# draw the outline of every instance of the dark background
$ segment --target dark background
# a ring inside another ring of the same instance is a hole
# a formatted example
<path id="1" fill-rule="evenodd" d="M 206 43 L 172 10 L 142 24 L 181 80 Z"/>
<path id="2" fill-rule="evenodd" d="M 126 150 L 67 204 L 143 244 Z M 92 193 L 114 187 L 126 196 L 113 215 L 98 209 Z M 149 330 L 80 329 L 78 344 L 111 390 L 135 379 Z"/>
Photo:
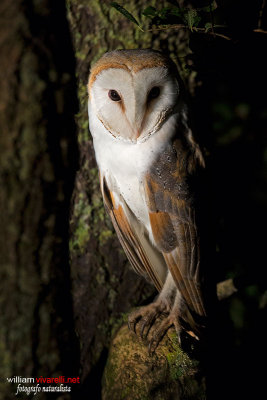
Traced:
<path id="1" fill-rule="evenodd" d="M 176 60 L 189 92 L 196 135 L 206 155 L 205 189 L 207 220 L 211 221 L 211 236 L 215 255 L 209 267 L 218 282 L 232 277 L 238 289 L 236 294 L 220 303 L 211 332 L 207 355 L 210 398 L 259 398 L 264 397 L 266 348 L 266 322 L 267 299 L 265 250 L 266 226 L 266 162 L 267 158 L 266 127 L 267 114 L 266 85 L 267 13 L 264 1 L 217 1 L 218 8 L 212 13 L 216 23 L 225 26 L 218 31 L 229 38 L 189 29 L 142 32 L 130 21 L 112 9 L 108 1 L 71 0 L 14 2 L 3 0 L 0 6 L 0 212 L 0 278 L 0 399 L 13 399 L 15 389 L 5 381 L 8 376 L 80 376 L 84 384 L 73 386 L 72 397 L 82 399 L 92 395 L 92 387 L 96 391 L 93 398 L 100 398 L 101 380 L 111 338 L 129 310 L 154 296 L 154 290 L 131 271 L 103 208 L 91 140 L 88 132 L 86 84 L 91 63 L 106 51 L 118 48 L 152 48 L 164 50 Z M 159 9 L 174 2 L 148 2 L 132 0 L 123 5 L 140 19 L 142 10 L 150 4 Z M 201 7 L 209 2 L 192 2 L 194 8 Z M 51 394 L 46 398 L 58 398 Z"/>

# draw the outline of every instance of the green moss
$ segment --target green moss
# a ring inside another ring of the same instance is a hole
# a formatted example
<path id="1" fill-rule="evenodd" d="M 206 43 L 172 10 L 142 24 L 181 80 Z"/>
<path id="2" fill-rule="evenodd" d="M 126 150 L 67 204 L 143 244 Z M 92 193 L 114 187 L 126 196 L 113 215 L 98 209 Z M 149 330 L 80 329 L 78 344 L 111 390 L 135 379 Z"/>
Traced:
<path id="1" fill-rule="evenodd" d="M 76 250 L 84 251 L 87 241 L 90 239 L 90 234 L 87 227 L 82 223 L 79 222 L 79 223 L 75 232 L 74 240 L 73 238 L 70 242 L 70 249 L 72 252 Z"/>
<path id="2" fill-rule="evenodd" d="M 86 245 L 90 238 L 89 220 L 92 212 L 92 206 L 88 204 L 88 200 L 83 193 L 79 193 L 78 200 L 75 204 L 74 209 L 74 216 L 77 222 L 76 224 L 75 231 L 70 241 L 70 251 L 72 252 L 76 251 L 83 252 L 85 249 Z"/>
<path id="3" fill-rule="evenodd" d="M 171 352 L 166 351 L 165 354 L 167 360 L 169 365 L 170 376 L 172 380 L 176 381 L 179 378 L 190 375 L 193 369 L 197 366 L 197 362 L 193 361 L 185 352 L 183 352 L 179 345 L 177 337 L 171 339 L 172 345 L 173 347 Z"/>
<path id="4" fill-rule="evenodd" d="M 77 194 L 77 198 L 74 204 L 73 216 L 70 223 L 75 225 L 75 229 L 70 242 L 70 248 L 71 252 L 77 251 L 82 253 L 86 250 L 86 245 L 92 236 L 96 237 L 101 246 L 103 245 L 112 237 L 113 233 L 109 226 L 106 226 L 105 219 L 107 218 L 103 203 L 102 196 L 100 192 L 98 178 L 98 168 L 92 168 L 87 171 L 88 182 L 88 186 L 92 192 L 91 198 L 88 197 L 84 191 Z"/>
<path id="5" fill-rule="evenodd" d="M 125 324 L 116 333 L 113 339 L 103 378 L 103 400 L 107 400 L 111 398 L 121 399 L 142 400 L 160 400 L 170 398 L 181 398 L 189 400 L 198 400 L 205 399 L 205 383 L 197 379 L 198 363 L 192 359 L 180 349 L 176 334 L 169 333 L 163 340 L 153 355 L 148 355 L 147 344 L 140 340 L 137 335 L 130 332 Z M 127 315 L 123 315 L 122 317 L 127 319 Z"/>
<path id="6" fill-rule="evenodd" d="M 76 121 L 78 125 L 79 129 L 78 136 L 78 140 L 79 144 L 81 144 L 86 141 L 91 140 L 91 138 L 89 134 L 89 124 L 88 120 L 87 103 L 87 97 L 88 99 L 87 91 L 87 87 L 85 83 L 79 82 L 78 87 L 78 96 L 80 103 L 80 109 L 79 113 L 76 114 Z"/>
<path id="7" fill-rule="evenodd" d="M 130 378 L 121 382 L 119 381 L 120 372 L 124 364 L 123 360 L 128 361 L 131 357 L 131 339 L 130 335 L 124 335 L 119 337 L 119 347 L 123 352 L 112 351 L 105 369 L 104 379 L 105 383 L 104 382 L 105 387 L 110 388 L 118 400 L 129 399 L 138 400 L 149 400 L 147 393 L 146 381 L 142 379 L 139 374 L 132 370 L 128 369 L 126 364 L 126 375 Z M 119 386 L 119 390 L 116 389 L 114 393 L 113 390 Z"/>
<path id="8" fill-rule="evenodd" d="M 106 229 L 108 230 L 104 230 L 100 233 L 99 240 L 101 244 L 102 245 L 103 245 L 112 237 L 113 237 L 114 232 L 110 231 L 112 230 Z"/>
<path id="9" fill-rule="evenodd" d="M 121 313 L 119 316 L 113 317 L 110 318 L 109 321 L 110 326 L 112 326 L 112 330 L 111 334 L 112 338 L 118 330 L 123 324 L 127 323 L 128 319 L 128 313 Z"/>

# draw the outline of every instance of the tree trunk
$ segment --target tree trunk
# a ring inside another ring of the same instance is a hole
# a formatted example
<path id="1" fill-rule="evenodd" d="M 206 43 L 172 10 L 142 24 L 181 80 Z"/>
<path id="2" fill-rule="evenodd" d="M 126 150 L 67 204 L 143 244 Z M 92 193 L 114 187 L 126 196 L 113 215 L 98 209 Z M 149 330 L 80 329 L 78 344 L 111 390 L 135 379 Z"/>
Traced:
<path id="1" fill-rule="evenodd" d="M 0 235 L 1 273 L 0 280 L 0 357 L 1 361 L 0 374 L 2 379 L 0 385 L 1 399 L 14 399 L 16 386 L 7 383 L 6 378 L 16 375 L 23 377 L 61 375 L 73 376 L 78 374 L 78 349 L 75 343 L 71 298 L 70 273 L 68 261 L 68 210 L 73 185 L 77 154 L 74 119 L 76 108 L 76 95 L 74 79 L 74 58 L 69 34 L 64 1 L 15 1 L 2 0 L 0 7 L 0 53 L 1 57 L 0 72 L 0 202 L 1 212 Z M 40 399 L 46 398 L 45 394 L 38 394 Z"/>

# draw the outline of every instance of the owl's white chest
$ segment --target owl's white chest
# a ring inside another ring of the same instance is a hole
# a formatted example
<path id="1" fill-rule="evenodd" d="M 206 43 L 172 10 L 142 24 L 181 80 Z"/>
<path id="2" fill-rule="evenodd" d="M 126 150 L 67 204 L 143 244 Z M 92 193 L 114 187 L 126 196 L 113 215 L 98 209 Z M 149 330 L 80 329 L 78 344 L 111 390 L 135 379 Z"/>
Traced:
<path id="1" fill-rule="evenodd" d="M 100 135 L 94 139 L 94 145 L 97 161 L 102 175 L 105 176 L 108 186 L 114 194 L 115 199 L 119 202 L 122 197 L 127 205 L 139 220 L 148 228 L 149 222 L 148 210 L 145 198 L 144 187 L 143 183 L 145 175 L 149 169 L 149 166 L 153 159 L 153 149 L 148 150 L 144 143 L 139 145 L 138 144 L 124 143 L 112 138 L 105 134 L 105 138 Z"/>
<path id="2" fill-rule="evenodd" d="M 145 142 L 141 143 L 132 143 L 123 141 L 112 136 L 103 126 L 96 116 L 90 112 L 90 104 L 89 107 L 89 112 L 90 130 L 93 136 L 95 153 L 97 162 L 102 175 L 106 179 L 108 186 L 113 193 L 116 201 L 120 202 L 121 197 L 125 201 L 127 205 L 139 220 L 150 231 L 148 207 L 145 196 L 144 185 L 144 177 L 149 171 L 151 166 L 155 161 L 160 151 L 164 151 L 163 150 L 171 136 L 173 121 L 167 124 Z"/>
<path id="3" fill-rule="evenodd" d="M 137 218 L 147 229 L 150 233 L 149 213 L 147 202 L 145 197 L 144 182 L 145 175 L 149 173 L 152 164 L 155 163 L 159 153 L 164 150 L 175 130 L 175 124 L 176 118 L 174 114 L 163 126 L 163 127 L 145 141 L 141 143 L 132 143 L 115 138 L 107 131 L 93 112 L 90 112 L 90 102 L 89 105 L 89 120 L 90 130 L 93 137 L 96 159 L 101 173 L 105 178 L 109 188 L 113 193 L 116 201 L 120 203 L 121 197 Z"/>

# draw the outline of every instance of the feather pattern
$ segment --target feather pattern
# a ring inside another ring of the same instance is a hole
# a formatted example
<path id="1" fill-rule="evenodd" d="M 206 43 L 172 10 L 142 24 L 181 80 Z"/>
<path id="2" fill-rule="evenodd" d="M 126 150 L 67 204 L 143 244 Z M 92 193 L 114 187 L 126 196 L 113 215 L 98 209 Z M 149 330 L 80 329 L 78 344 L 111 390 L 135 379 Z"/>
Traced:
<path id="1" fill-rule="evenodd" d="M 188 169 L 193 170 L 192 153 L 190 145 L 186 146 L 179 139 L 175 139 L 155 161 L 152 165 L 149 172 L 146 176 L 145 188 L 152 232 L 157 245 L 161 250 L 167 265 L 172 275 L 177 286 L 190 310 L 194 313 L 202 316 L 206 315 L 201 288 L 199 243 L 192 195 L 188 182 Z"/>
<path id="2" fill-rule="evenodd" d="M 164 260 L 160 253 L 153 248 L 141 228 L 140 223 L 130 211 L 126 205 L 126 203 L 122 201 L 119 205 L 116 205 L 113 194 L 109 189 L 104 177 L 101 186 L 105 206 L 110 216 L 119 239 L 124 250 L 135 271 L 139 274 L 147 278 L 150 278 L 159 292 L 162 289 L 164 281 L 166 277 L 162 270 L 161 265 Z"/>

